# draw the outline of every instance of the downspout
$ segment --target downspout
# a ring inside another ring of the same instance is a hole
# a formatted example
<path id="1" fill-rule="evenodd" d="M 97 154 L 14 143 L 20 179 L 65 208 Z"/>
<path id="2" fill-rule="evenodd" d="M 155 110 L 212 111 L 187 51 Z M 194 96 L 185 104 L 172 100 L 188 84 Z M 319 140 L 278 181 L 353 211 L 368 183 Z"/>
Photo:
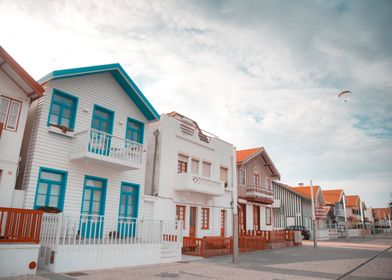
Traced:
<path id="1" fill-rule="evenodd" d="M 157 196 L 158 194 L 155 182 L 156 159 L 157 155 L 157 149 L 159 133 L 158 127 L 153 133 L 153 134 L 155 138 L 154 154 L 153 161 L 152 181 L 151 192 L 152 196 Z"/>

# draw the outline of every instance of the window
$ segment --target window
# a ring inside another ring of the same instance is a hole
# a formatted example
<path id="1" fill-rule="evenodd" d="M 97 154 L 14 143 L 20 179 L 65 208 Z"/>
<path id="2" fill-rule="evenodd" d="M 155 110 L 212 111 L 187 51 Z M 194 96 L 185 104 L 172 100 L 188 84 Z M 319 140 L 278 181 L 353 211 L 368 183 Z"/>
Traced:
<path id="1" fill-rule="evenodd" d="M 92 215 L 103 215 L 104 213 L 106 193 L 107 179 L 90 176 L 85 176 L 84 188 L 82 205 L 81 210 L 81 214 Z"/>
<path id="2" fill-rule="evenodd" d="M 255 205 L 253 207 L 253 229 L 256 230 L 260 230 L 260 207 Z"/>
<path id="3" fill-rule="evenodd" d="M 139 186 L 134 184 L 122 182 L 121 186 L 120 201 L 119 215 L 120 217 L 131 218 L 136 218 L 138 217 L 138 213 L 139 191 Z"/>
<path id="4" fill-rule="evenodd" d="M 239 211 L 238 215 L 239 225 L 239 231 L 245 231 L 246 229 L 246 205 L 244 204 L 239 204 Z"/>
<path id="5" fill-rule="evenodd" d="M 67 172 L 45 168 L 41 168 L 39 174 L 36 194 L 34 208 L 36 209 L 42 206 L 48 206 L 57 208 L 62 211 L 63 209 L 66 184 L 67 176 Z"/>
<path id="6" fill-rule="evenodd" d="M 267 207 L 265 208 L 266 210 L 266 225 L 271 225 L 271 208 Z"/>
<path id="7" fill-rule="evenodd" d="M 14 131 L 18 130 L 17 129 L 19 118 L 20 113 L 22 105 L 22 102 L 17 100 L 12 99 L 4 96 L 1 96 L 0 103 L 0 122 L 4 124 L 4 129 Z"/>
<path id="8" fill-rule="evenodd" d="M 259 182 L 260 184 L 259 177 L 259 170 L 256 168 L 255 167 L 253 174 L 253 183 L 255 187 L 259 187 Z"/>
<path id="9" fill-rule="evenodd" d="M 220 167 L 220 180 L 227 183 L 228 181 L 228 169 L 224 167 Z"/>
<path id="10" fill-rule="evenodd" d="M 265 183 L 266 187 L 268 190 L 272 190 L 272 182 L 271 178 L 266 177 L 265 179 Z"/>
<path id="11" fill-rule="evenodd" d="M 144 123 L 133 119 L 132 118 L 128 118 L 127 122 L 126 135 L 126 139 L 137 142 L 142 144 L 143 142 L 144 127 Z"/>
<path id="12" fill-rule="evenodd" d="M 176 221 L 182 221 L 183 227 L 185 230 L 185 219 L 186 207 L 182 205 L 176 205 Z"/>
<path id="13" fill-rule="evenodd" d="M 199 161 L 195 159 L 192 159 L 191 166 L 191 170 L 192 174 L 198 174 L 199 172 Z"/>
<path id="14" fill-rule="evenodd" d="M 239 169 L 239 183 L 241 186 L 245 186 L 246 184 L 246 170 L 244 169 Z"/>
<path id="15" fill-rule="evenodd" d="M 209 229 L 209 208 L 202 208 L 201 211 L 201 229 Z"/>
<path id="16" fill-rule="evenodd" d="M 177 172 L 180 173 L 187 173 L 188 158 L 187 156 L 179 155 L 178 156 L 178 161 Z"/>
<path id="17" fill-rule="evenodd" d="M 202 176 L 206 177 L 210 177 L 211 175 L 211 163 L 207 162 L 203 162 L 202 165 Z"/>
<path id="18" fill-rule="evenodd" d="M 49 114 L 48 125 L 59 126 L 59 127 L 63 126 L 68 128 L 69 130 L 73 130 L 74 128 L 76 116 L 78 98 L 76 97 L 64 92 L 54 89 L 53 92 L 51 105 Z"/>

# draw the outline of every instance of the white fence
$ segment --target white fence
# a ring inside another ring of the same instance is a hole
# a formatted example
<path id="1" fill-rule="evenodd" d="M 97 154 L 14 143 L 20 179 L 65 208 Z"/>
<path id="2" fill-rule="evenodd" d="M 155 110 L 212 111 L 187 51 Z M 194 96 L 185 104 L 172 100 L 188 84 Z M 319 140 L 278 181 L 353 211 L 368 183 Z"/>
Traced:
<path id="1" fill-rule="evenodd" d="M 75 158 L 88 153 L 89 156 L 99 158 L 106 157 L 118 160 L 141 164 L 142 160 L 143 145 L 134 141 L 114 136 L 105 132 L 93 129 L 82 131 L 74 134 L 73 143 L 71 153 L 71 157 Z"/>
<path id="2" fill-rule="evenodd" d="M 59 272 L 138 265 L 148 264 L 172 261 L 179 261 L 181 257 L 182 233 L 182 227 L 181 222 L 172 222 L 127 218 L 115 218 L 101 216 L 87 215 L 72 216 L 61 214 L 44 214 L 41 235 L 41 249 L 39 261 L 39 266 L 55 272 Z"/>

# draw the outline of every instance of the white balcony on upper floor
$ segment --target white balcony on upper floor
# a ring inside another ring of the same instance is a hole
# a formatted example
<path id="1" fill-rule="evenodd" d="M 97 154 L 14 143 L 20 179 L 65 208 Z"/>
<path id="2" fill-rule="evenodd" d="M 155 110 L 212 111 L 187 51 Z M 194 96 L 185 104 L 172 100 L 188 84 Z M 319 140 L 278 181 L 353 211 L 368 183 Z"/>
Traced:
<path id="1" fill-rule="evenodd" d="M 187 191 L 200 193 L 215 196 L 220 196 L 224 194 L 225 190 L 225 183 L 222 181 L 209 178 L 201 176 L 196 174 L 186 173 L 176 173 L 174 179 L 174 183 L 176 191 Z"/>
<path id="2" fill-rule="evenodd" d="M 70 160 L 80 161 L 97 164 L 122 170 L 133 170 L 142 168 L 142 163 L 143 145 L 139 143 L 126 139 L 114 136 L 104 132 L 93 129 L 89 129 L 74 134 L 70 155 Z"/>

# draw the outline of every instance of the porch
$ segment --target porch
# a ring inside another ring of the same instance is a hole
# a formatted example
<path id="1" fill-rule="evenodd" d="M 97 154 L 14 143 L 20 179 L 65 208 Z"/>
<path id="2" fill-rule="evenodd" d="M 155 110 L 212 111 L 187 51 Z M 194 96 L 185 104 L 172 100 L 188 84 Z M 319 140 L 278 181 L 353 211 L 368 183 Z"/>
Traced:
<path id="1" fill-rule="evenodd" d="M 182 227 L 180 223 L 151 220 L 85 215 L 72 216 L 61 214 L 44 214 L 42 225 L 41 244 L 38 266 L 56 272 L 63 272 L 103 268 L 109 268 L 177 261 L 181 260 L 181 247 Z"/>

